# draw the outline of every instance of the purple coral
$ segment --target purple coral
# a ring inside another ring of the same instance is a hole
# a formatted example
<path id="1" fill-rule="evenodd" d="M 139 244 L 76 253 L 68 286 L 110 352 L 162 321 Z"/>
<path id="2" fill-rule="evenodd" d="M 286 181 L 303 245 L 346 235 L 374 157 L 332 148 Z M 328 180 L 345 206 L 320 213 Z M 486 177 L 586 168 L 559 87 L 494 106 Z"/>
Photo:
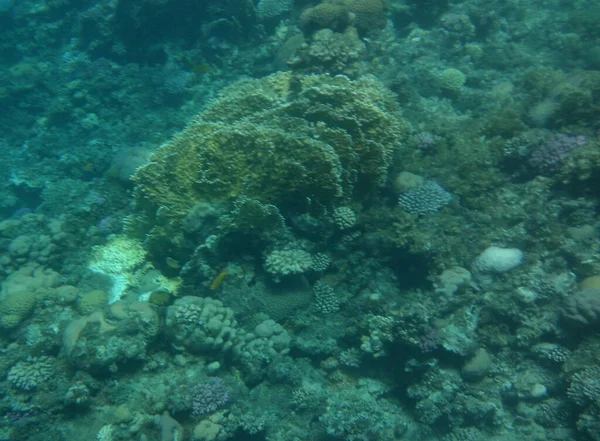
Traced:
<path id="1" fill-rule="evenodd" d="M 97 226 L 100 233 L 106 235 L 118 233 L 121 229 L 121 220 L 114 216 L 110 215 L 99 220 Z"/>
<path id="2" fill-rule="evenodd" d="M 440 185 L 432 181 L 426 181 L 424 184 L 401 194 L 399 198 L 399 203 L 404 210 L 412 214 L 422 215 L 436 212 L 450 203 L 452 199 L 452 195 L 441 187 Z"/>
<path id="3" fill-rule="evenodd" d="M 32 212 L 31 208 L 23 207 L 18 209 L 12 213 L 12 217 L 16 218 L 20 218 Z"/>
<path id="4" fill-rule="evenodd" d="M 223 380 L 218 377 L 213 377 L 208 380 L 191 388 L 192 398 L 192 413 L 197 416 L 212 413 L 220 407 L 226 404 L 229 400 L 229 389 Z"/>
<path id="5" fill-rule="evenodd" d="M 558 134 L 544 144 L 537 147 L 532 153 L 529 159 L 529 164 L 540 173 L 545 174 L 551 174 L 557 171 L 575 149 L 586 144 L 588 139 L 584 136 L 577 135 Z"/>
<path id="6" fill-rule="evenodd" d="M 439 337 L 438 332 L 434 329 L 429 329 L 426 333 L 422 334 L 419 338 L 419 348 L 423 354 L 431 353 L 439 348 Z"/>
<path id="7" fill-rule="evenodd" d="M 429 151 L 433 150 L 436 146 L 436 142 L 435 137 L 431 133 L 425 132 L 421 132 L 416 134 L 414 138 L 417 148 L 424 151 Z"/>

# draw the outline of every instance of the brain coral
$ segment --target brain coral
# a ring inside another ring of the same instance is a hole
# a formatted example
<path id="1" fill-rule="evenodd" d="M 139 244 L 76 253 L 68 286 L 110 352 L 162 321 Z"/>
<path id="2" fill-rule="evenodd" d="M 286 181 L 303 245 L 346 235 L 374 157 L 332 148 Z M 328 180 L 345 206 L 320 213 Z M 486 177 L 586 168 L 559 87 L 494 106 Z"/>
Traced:
<path id="1" fill-rule="evenodd" d="M 29 290 L 5 292 L 0 296 L 0 328 L 13 328 L 19 325 L 32 311 L 35 305 L 36 299 L 36 291 Z"/>
<path id="2" fill-rule="evenodd" d="M 388 8 L 386 1 L 382 0 L 326 0 L 316 6 L 305 9 L 301 16 L 301 23 L 304 29 L 313 30 L 327 28 L 337 31 L 342 31 L 350 24 L 354 25 L 360 32 L 366 32 L 384 27 L 386 23 L 386 15 Z"/>
<path id="3" fill-rule="evenodd" d="M 354 16 L 354 24 L 360 31 L 367 31 L 384 27 L 386 22 L 387 3 L 383 0 L 346 0 L 347 6 Z"/>
<path id="4" fill-rule="evenodd" d="M 134 177 L 136 200 L 152 225 L 169 225 L 177 232 L 182 218 L 197 204 L 203 201 L 227 201 L 243 196 L 281 207 L 309 199 L 314 203 L 332 207 L 350 199 L 360 200 L 385 182 L 392 154 L 409 132 L 408 126 L 402 119 L 393 95 L 374 78 L 362 78 L 355 81 L 343 76 L 314 75 L 296 76 L 287 72 L 281 72 L 261 79 L 247 79 L 230 86 L 180 133 L 157 150 L 148 164 L 139 169 Z"/>
<path id="5" fill-rule="evenodd" d="M 108 304 L 109 297 L 107 293 L 101 290 L 94 290 L 84 293 L 78 298 L 77 307 L 78 311 L 83 315 L 88 315 L 101 308 Z"/>
<path id="6" fill-rule="evenodd" d="M 334 30 L 342 31 L 349 25 L 351 17 L 347 7 L 343 1 L 337 0 L 327 1 L 306 9 L 302 12 L 301 19 L 301 23 L 304 28 L 310 30 L 328 28 Z"/>

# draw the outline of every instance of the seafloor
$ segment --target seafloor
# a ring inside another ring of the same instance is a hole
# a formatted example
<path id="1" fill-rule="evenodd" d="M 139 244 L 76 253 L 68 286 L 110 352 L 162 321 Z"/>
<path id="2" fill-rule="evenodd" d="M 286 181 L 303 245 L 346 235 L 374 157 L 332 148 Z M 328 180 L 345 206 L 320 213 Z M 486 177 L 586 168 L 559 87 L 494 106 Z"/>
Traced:
<path id="1" fill-rule="evenodd" d="M 0 0 L 0 441 L 600 441 L 600 3 L 596 0 L 247 0 Z"/>

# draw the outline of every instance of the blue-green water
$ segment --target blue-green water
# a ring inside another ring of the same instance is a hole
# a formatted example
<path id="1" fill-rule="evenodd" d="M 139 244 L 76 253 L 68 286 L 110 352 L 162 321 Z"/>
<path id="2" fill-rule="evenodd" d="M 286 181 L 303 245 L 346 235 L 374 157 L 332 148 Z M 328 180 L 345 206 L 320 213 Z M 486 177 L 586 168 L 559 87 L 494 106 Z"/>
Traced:
<path id="1" fill-rule="evenodd" d="M 196 0 L 0 0 L 0 441 L 537 441 L 599 441 L 600 429 L 600 5 L 594 0 L 454 0 Z"/>

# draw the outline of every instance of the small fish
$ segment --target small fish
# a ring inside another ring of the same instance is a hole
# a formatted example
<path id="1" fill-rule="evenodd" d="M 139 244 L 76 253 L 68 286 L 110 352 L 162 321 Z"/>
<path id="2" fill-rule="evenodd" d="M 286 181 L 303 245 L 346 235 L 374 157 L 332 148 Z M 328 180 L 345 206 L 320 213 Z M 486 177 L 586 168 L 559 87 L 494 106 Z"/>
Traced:
<path id="1" fill-rule="evenodd" d="M 214 291 L 218 289 L 222 283 L 224 279 L 228 274 L 227 268 L 225 268 L 218 274 L 210 286 L 210 289 Z"/>
<path id="2" fill-rule="evenodd" d="M 175 296 L 170 292 L 164 289 L 157 289 L 151 293 L 149 297 L 148 302 L 153 304 L 157 306 L 168 306 L 174 302 Z"/>
<path id="3" fill-rule="evenodd" d="M 200 75 L 214 71 L 214 67 L 208 64 L 200 63 L 192 65 L 192 69 L 195 73 Z"/>

